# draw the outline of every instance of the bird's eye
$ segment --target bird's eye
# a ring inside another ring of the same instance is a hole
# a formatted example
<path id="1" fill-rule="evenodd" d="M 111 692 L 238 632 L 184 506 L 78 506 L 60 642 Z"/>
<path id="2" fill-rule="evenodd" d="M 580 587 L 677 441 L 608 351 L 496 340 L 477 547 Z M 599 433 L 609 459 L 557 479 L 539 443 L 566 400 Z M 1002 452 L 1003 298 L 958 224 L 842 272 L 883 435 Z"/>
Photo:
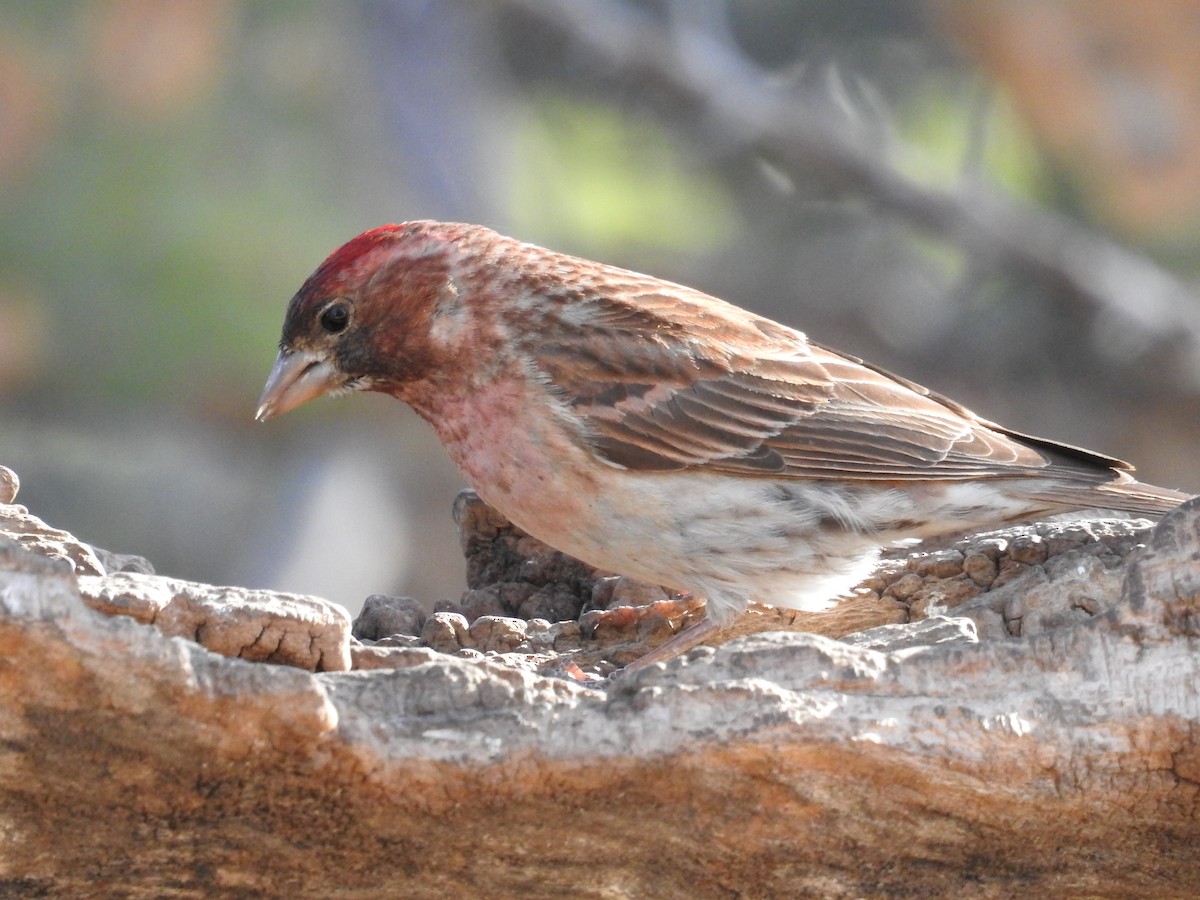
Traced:
<path id="1" fill-rule="evenodd" d="M 349 307 L 345 303 L 336 302 L 325 309 L 321 314 L 319 319 L 321 327 L 326 331 L 334 334 L 339 333 L 347 327 L 350 317 Z"/>

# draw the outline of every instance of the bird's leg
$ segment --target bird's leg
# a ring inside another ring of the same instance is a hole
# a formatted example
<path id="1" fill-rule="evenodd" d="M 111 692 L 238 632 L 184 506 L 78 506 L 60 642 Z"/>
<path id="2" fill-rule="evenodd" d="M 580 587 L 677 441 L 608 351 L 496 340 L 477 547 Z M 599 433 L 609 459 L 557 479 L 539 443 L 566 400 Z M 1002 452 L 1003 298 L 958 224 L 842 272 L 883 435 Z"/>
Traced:
<path id="1" fill-rule="evenodd" d="M 701 621 L 686 628 L 662 644 L 625 666 L 620 672 L 629 673 L 635 672 L 660 662 L 664 662 L 680 655 L 703 642 L 721 627 L 714 619 L 707 617 Z"/>

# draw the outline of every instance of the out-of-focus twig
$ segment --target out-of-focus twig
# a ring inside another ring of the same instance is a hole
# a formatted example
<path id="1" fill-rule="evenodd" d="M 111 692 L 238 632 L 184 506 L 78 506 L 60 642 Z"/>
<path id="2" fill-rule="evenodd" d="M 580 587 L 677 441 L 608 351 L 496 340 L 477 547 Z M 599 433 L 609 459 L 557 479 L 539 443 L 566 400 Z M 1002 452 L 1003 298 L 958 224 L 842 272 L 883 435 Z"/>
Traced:
<path id="1" fill-rule="evenodd" d="M 613 72 L 647 79 L 697 110 L 722 137 L 768 157 L 774 164 L 798 172 L 816 171 L 851 186 L 903 220 L 960 245 L 981 266 L 1001 267 L 1053 281 L 1101 313 L 1140 333 L 1147 343 L 1178 342 L 1190 357 L 1193 380 L 1200 382 L 1200 296 L 1181 280 L 1146 257 L 1054 213 L 1027 205 L 969 177 L 952 190 L 939 190 L 916 183 L 900 174 L 878 150 L 855 136 L 845 122 L 788 91 L 718 34 L 704 31 L 689 17 L 673 16 L 669 24 L 644 11 L 615 0 L 502 0 L 502 5 L 556 28 Z"/>

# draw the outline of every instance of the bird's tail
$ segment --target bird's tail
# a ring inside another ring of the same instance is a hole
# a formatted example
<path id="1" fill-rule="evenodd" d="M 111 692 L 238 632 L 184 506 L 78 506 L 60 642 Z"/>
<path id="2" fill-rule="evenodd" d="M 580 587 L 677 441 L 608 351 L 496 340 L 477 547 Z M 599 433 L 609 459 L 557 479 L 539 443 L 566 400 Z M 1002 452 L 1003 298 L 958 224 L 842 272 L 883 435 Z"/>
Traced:
<path id="1" fill-rule="evenodd" d="M 1036 498 L 1077 509 L 1114 510 L 1158 518 L 1192 497 L 1182 492 L 1139 482 L 1124 473 L 1120 473 L 1123 477 L 1106 483 L 1089 485 L 1083 484 L 1061 484 L 1035 494 Z"/>

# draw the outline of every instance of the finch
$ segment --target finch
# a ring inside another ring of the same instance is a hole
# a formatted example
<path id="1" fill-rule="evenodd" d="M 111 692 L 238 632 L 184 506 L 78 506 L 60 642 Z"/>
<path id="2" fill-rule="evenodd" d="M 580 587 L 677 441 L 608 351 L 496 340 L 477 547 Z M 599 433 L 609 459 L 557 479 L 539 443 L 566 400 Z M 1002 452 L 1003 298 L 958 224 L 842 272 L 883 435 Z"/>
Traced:
<path id="1" fill-rule="evenodd" d="M 464 477 L 483 499 L 532 536 L 590 565 L 705 598 L 707 617 L 629 666 L 636 669 L 671 657 L 700 642 L 755 600 L 799 610 L 823 610 L 870 573 L 882 548 L 898 541 L 975 530 L 1072 510 L 1096 508 L 1157 516 L 1181 503 L 1188 495 L 1135 481 L 1129 464 L 1091 451 L 1011 431 L 907 379 L 809 340 L 803 333 L 686 286 L 523 243 L 477 225 L 416 221 L 366 231 L 332 253 L 292 298 L 286 312 L 279 351 L 255 416 L 263 421 L 325 394 L 375 390 L 399 398 L 429 423 Z"/>

